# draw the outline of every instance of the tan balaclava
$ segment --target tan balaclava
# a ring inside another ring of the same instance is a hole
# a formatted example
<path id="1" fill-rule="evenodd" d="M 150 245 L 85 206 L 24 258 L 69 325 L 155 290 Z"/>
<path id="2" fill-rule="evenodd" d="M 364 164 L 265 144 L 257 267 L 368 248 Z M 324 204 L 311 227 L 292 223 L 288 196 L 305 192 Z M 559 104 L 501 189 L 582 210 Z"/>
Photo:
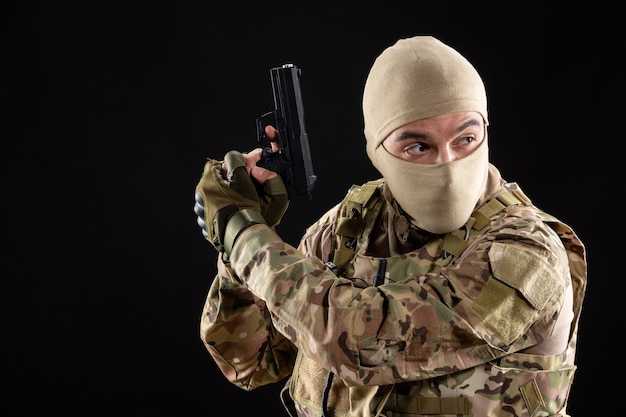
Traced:
<path id="1" fill-rule="evenodd" d="M 415 121 L 444 114 L 465 111 L 480 112 L 487 126 L 487 100 L 484 86 L 480 76 L 472 65 L 455 50 L 431 36 L 417 36 L 400 40 L 385 50 L 375 61 L 366 80 L 363 98 L 364 132 L 367 142 L 367 153 L 373 164 L 382 174 L 392 194 L 404 212 L 410 216 L 410 221 L 419 228 L 434 233 L 446 233 L 460 228 L 469 218 L 481 196 L 486 184 L 489 164 L 486 131 L 485 138 L 479 147 L 471 154 L 459 160 L 433 165 L 414 163 L 402 160 L 390 154 L 381 144 L 388 135 L 399 127 Z"/>

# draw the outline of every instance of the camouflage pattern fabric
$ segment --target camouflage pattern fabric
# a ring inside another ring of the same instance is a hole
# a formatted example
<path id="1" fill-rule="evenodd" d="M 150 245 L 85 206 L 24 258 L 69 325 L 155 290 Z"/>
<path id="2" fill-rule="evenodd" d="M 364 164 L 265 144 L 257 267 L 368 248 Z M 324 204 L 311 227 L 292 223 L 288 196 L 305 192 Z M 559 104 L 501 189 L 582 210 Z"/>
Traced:
<path id="1" fill-rule="evenodd" d="M 308 229 L 297 249 L 282 241 L 273 229 L 258 224 L 246 230 L 232 250 L 230 265 L 218 260 L 218 272 L 208 294 L 201 321 L 201 339 L 227 379 L 247 391 L 289 377 L 283 393 L 283 401 L 291 416 L 322 416 L 323 388 L 333 373 L 327 404 L 332 417 L 362 416 L 415 417 L 428 415 L 485 417 L 498 416 L 566 416 L 567 399 L 576 367 L 574 363 L 578 321 L 586 285 L 586 263 L 584 246 L 569 227 L 529 203 L 507 207 L 471 236 L 471 242 L 450 265 L 440 261 L 450 255 L 442 249 L 443 236 L 416 232 L 397 211 L 382 184 L 381 189 L 382 206 L 364 244 L 355 255 L 350 276 L 336 277 L 326 265 L 338 243 L 332 229 L 343 207 L 338 204 Z M 526 353 L 549 341 L 569 294 L 573 299 L 573 319 L 566 347 L 553 356 Z M 373 280 L 381 257 L 388 261 L 384 285 L 373 287 Z M 516 183 L 503 184 L 495 193 L 520 190 Z"/>

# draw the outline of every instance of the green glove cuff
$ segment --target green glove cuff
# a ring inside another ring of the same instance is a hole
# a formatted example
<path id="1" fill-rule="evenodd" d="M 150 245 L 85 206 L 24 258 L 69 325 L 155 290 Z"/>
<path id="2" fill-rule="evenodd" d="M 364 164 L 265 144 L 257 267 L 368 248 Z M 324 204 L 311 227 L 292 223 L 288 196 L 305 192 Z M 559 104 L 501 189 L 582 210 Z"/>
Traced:
<path id="1" fill-rule="evenodd" d="M 224 239 L 224 252 L 227 258 L 228 258 L 237 239 L 242 232 L 249 227 L 255 224 L 266 224 L 266 222 L 259 211 L 252 209 L 244 209 L 234 213 L 229 219 L 226 225 Z"/>

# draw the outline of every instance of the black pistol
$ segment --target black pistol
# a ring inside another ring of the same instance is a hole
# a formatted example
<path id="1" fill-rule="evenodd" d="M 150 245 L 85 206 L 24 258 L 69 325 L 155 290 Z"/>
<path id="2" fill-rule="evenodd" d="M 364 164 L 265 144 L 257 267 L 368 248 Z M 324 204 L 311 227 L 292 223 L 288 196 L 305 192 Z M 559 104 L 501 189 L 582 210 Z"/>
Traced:
<path id="1" fill-rule="evenodd" d="M 280 67 L 270 69 L 270 73 L 274 100 L 275 110 L 262 115 L 257 120 L 257 133 L 258 141 L 263 149 L 261 159 L 256 165 L 276 172 L 281 176 L 288 192 L 289 199 L 306 194 L 310 198 L 317 178 L 314 174 L 304 116 L 304 110 L 300 84 L 300 78 L 301 70 L 293 64 L 285 64 Z M 273 125 L 278 131 L 278 137 L 271 141 L 266 137 L 264 129 L 268 125 Z M 272 152 L 271 142 L 276 142 L 280 145 L 278 151 Z"/>

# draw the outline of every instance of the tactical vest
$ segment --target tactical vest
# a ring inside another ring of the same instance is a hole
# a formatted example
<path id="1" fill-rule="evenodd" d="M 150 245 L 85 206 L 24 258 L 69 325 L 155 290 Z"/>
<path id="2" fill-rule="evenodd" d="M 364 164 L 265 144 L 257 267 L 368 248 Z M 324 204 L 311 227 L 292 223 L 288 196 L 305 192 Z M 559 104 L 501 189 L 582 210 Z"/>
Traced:
<path id="1" fill-rule="evenodd" d="M 576 367 L 574 363 L 577 329 L 586 282 L 586 271 L 583 246 L 571 228 L 553 217 L 537 209 L 515 184 L 509 184 L 508 190 L 504 189 L 493 198 L 475 210 L 465 227 L 429 242 L 427 250 L 437 250 L 444 253 L 437 261 L 422 265 L 406 264 L 418 256 L 407 256 L 386 258 L 387 282 L 393 277 L 436 272 L 443 266 L 453 264 L 477 235 L 503 214 L 504 209 L 533 210 L 559 234 L 569 254 L 574 298 L 574 315 L 568 349 L 559 356 L 545 356 L 515 353 L 486 364 L 428 380 L 407 382 L 412 395 L 406 395 L 401 384 L 382 386 L 349 386 L 299 353 L 292 375 L 282 391 L 283 403 L 292 416 L 353 417 L 418 417 L 435 415 L 441 417 L 530 417 L 537 416 L 568 417 L 565 413 L 569 392 Z M 335 226 L 337 244 L 332 262 L 328 264 L 338 275 L 349 277 L 367 270 L 374 280 L 366 285 L 377 285 L 377 261 L 358 254 L 358 248 L 367 243 L 373 225 L 385 200 L 379 193 L 383 179 L 352 186 L 344 199 Z M 496 380 L 499 388 L 489 391 L 486 387 L 493 387 Z"/>

